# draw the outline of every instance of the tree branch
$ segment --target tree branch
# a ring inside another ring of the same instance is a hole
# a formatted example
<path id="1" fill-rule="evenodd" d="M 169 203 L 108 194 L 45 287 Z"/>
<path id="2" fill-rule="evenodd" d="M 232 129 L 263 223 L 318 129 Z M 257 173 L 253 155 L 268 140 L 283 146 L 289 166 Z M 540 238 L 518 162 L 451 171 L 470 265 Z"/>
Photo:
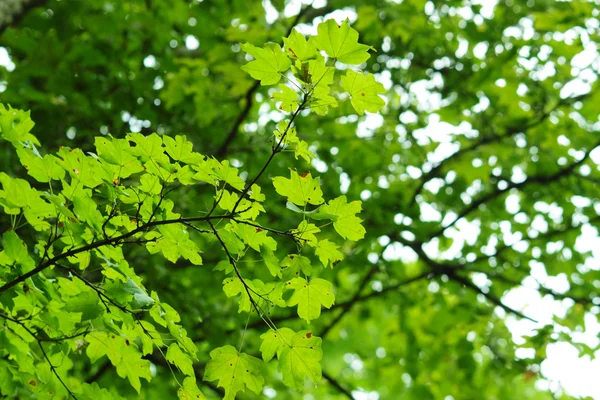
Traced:
<path id="1" fill-rule="evenodd" d="M 245 188 L 240 195 L 233 208 L 231 212 L 231 215 L 235 214 L 237 208 L 248 192 L 251 188 L 258 180 L 266 170 L 270 164 L 274 157 L 280 150 L 283 143 L 294 121 L 299 114 L 301 112 L 308 101 L 309 98 L 305 93 L 302 103 L 300 103 L 290 119 L 285 130 L 282 134 L 281 138 L 273 148 L 271 154 L 259 172 L 249 184 L 247 184 Z"/>
<path id="2" fill-rule="evenodd" d="M 49 366 L 51 371 L 71 397 L 76 400 L 78 399 L 69 388 L 60 376 L 56 370 L 56 367 L 52 363 L 45 350 L 43 346 L 43 341 L 60 341 L 58 340 L 45 340 L 38 337 L 36 333 L 35 333 L 22 322 L 18 320 L 8 316 L 0 313 L 0 317 L 12 322 L 20 326 L 32 336 L 36 341 L 41 351 L 44 358 Z M 78 336 L 81 334 L 70 337 L 68 339 Z"/>
<path id="3" fill-rule="evenodd" d="M 468 147 L 462 148 L 437 164 L 430 171 L 423 175 L 418 187 L 413 194 L 410 205 L 415 204 L 416 197 L 420 194 L 426 183 L 439 176 L 443 167 L 450 162 L 460 159 L 465 155 L 475 151 L 485 145 L 496 143 L 513 136 L 518 133 L 527 131 L 543 123 L 551 114 L 562 106 L 571 104 L 575 102 L 580 101 L 590 96 L 592 92 L 583 95 L 571 97 L 560 101 L 548 111 L 544 112 L 536 119 L 523 126 L 516 126 L 508 127 L 503 134 L 491 136 L 485 136 L 476 141 Z"/>
<path id="4" fill-rule="evenodd" d="M 204 222 L 209 222 L 213 220 L 224 219 L 231 219 L 235 216 L 232 214 L 224 215 L 200 217 L 195 217 L 171 219 L 155 221 L 151 221 L 131 231 L 116 237 L 109 238 L 95 242 L 89 244 L 81 247 L 69 250 L 54 257 L 42 263 L 32 270 L 3 285 L 0 289 L 0 294 L 29 278 L 43 271 L 49 267 L 64 259 L 78 254 L 84 252 L 96 249 L 103 246 L 119 244 L 135 234 L 147 231 L 152 227 L 177 223 Z"/>
<path id="5" fill-rule="evenodd" d="M 465 286 L 475 292 L 484 296 L 488 300 L 495 305 L 500 307 L 507 312 L 515 315 L 521 318 L 529 320 L 535 323 L 539 322 L 532 318 L 527 316 L 520 312 L 510 307 L 503 303 L 500 299 L 488 292 L 484 291 L 467 278 L 459 275 L 455 272 L 447 274 L 450 279 Z"/>
<path id="6" fill-rule="evenodd" d="M 484 291 L 468 279 L 457 274 L 457 270 L 462 269 L 463 265 L 442 264 L 430 258 L 425 252 L 422 247 L 423 243 L 415 241 L 409 241 L 398 236 L 396 240 L 413 249 L 422 261 L 431 268 L 431 272 L 437 275 L 441 275 L 444 274 L 456 282 L 460 283 L 479 294 L 481 294 L 494 304 L 501 307 L 506 311 L 526 319 L 537 322 L 531 318 L 526 316 L 520 312 L 511 308 L 503 303 L 502 301 L 491 294 Z"/>
<path id="7" fill-rule="evenodd" d="M 379 291 L 374 291 L 362 296 L 354 297 L 346 301 L 335 304 L 330 308 L 321 310 L 322 314 L 334 311 L 341 308 L 344 309 L 348 306 L 348 311 L 353 306 L 368 300 L 383 296 L 410 284 L 421 280 L 425 278 L 432 278 L 436 275 L 428 271 L 389 286 Z M 269 319 L 274 323 L 295 319 L 300 317 L 295 313 L 285 315 L 271 318 Z M 259 320 L 252 323 L 248 324 L 247 328 L 255 329 L 262 326 L 262 322 Z M 224 333 L 231 334 L 237 330 L 229 330 Z M 324 336 L 321 332 L 319 336 Z M 345 315 L 344 311 L 341 315 Z"/>
<path id="8" fill-rule="evenodd" d="M 370 268 L 370 269 L 360 284 L 353 297 L 342 307 L 342 311 L 327 325 L 321 330 L 317 336 L 325 337 L 330 330 L 341 321 L 341 320 L 352 307 L 356 303 L 360 297 L 360 295 L 363 290 L 369 282 L 371 278 L 377 270 L 377 263 Z"/>
<path id="9" fill-rule="evenodd" d="M 330 375 L 324 371 L 322 373 L 322 377 L 326 380 L 334 387 L 340 392 L 345 395 L 348 399 L 353 400 L 354 400 L 354 398 L 352 394 L 349 390 L 345 388 L 334 378 Z"/>
<path id="10" fill-rule="evenodd" d="M 429 237 L 430 240 L 441 235 L 449 228 L 455 225 L 460 220 L 479 208 L 482 205 L 492 200 L 513 189 L 521 189 L 531 184 L 535 183 L 545 185 L 555 182 L 567 176 L 573 172 L 575 168 L 582 165 L 588 158 L 591 152 L 600 145 L 598 141 L 581 159 L 575 162 L 553 174 L 549 175 L 542 175 L 532 176 L 519 183 L 510 182 L 503 190 L 498 188 L 495 190 L 482 196 L 475 200 L 461 211 L 458 214 L 451 222 L 433 233 Z"/>
<path id="11" fill-rule="evenodd" d="M 239 132 L 239 128 L 248 115 L 253 105 L 254 95 L 260 87 L 260 81 L 255 81 L 253 85 L 248 90 L 244 96 L 245 100 L 245 105 L 241 112 L 236 119 L 234 123 L 220 147 L 219 147 L 215 153 L 217 158 L 221 158 L 225 157 L 231 144 L 234 140 Z M 287 37 L 291 33 L 293 28 L 297 25 L 300 20 L 312 7 L 312 5 L 308 5 L 301 10 L 296 16 L 292 23 L 289 27 L 285 35 Z"/>

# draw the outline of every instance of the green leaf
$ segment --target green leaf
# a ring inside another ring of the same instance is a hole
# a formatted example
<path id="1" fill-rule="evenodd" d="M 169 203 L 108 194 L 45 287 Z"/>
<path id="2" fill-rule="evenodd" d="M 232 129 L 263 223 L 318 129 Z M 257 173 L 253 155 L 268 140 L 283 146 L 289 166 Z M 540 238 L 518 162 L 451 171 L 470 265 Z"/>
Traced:
<path id="1" fill-rule="evenodd" d="M 326 239 L 318 242 L 315 248 L 315 254 L 319 259 L 322 263 L 324 267 L 332 266 L 332 269 L 335 264 L 343 259 L 343 254 L 338 250 L 339 246 L 334 243 Z"/>
<path id="2" fill-rule="evenodd" d="M 230 225 L 227 228 L 219 230 L 219 235 L 225 244 L 230 253 L 236 255 L 241 253 L 246 249 L 244 244 L 233 231 L 236 228 Z"/>
<path id="3" fill-rule="evenodd" d="M 95 137 L 95 144 L 99 157 L 108 163 L 119 167 L 117 175 L 118 177 L 125 178 L 135 173 L 143 171 L 143 167 L 136 157 L 130 154 L 129 149 L 130 147 L 128 141 L 123 139 L 110 138 L 113 140 L 109 140 L 103 137 Z"/>
<path id="4" fill-rule="evenodd" d="M 82 386 L 83 390 L 83 394 L 78 394 L 77 397 L 78 399 L 87 400 L 124 400 L 124 398 L 104 388 L 99 388 L 101 387 L 95 382 L 91 384 L 83 383 Z"/>
<path id="5" fill-rule="evenodd" d="M 310 211 L 306 211 L 301 209 L 294 204 L 290 202 L 286 202 L 286 208 L 297 213 L 305 215 L 311 219 L 318 220 L 330 219 L 332 220 L 338 217 L 335 215 L 322 212 L 322 206 Z"/>
<path id="6" fill-rule="evenodd" d="M 279 122 L 276 130 L 272 132 L 276 137 L 278 141 L 283 140 L 282 144 L 286 146 L 291 144 L 295 144 L 299 142 L 297 135 L 295 126 L 290 126 L 290 120 L 284 119 Z M 285 132 L 285 137 L 283 136 Z"/>
<path id="7" fill-rule="evenodd" d="M 201 154 L 192 152 L 193 144 L 186 139 L 186 136 L 178 135 L 174 139 L 168 136 L 164 136 L 163 139 L 167 152 L 174 160 L 190 164 L 196 164 L 202 162 L 204 158 Z"/>
<path id="8" fill-rule="evenodd" d="M 286 71 L 291 65 L 291 61 L 281 49 L 279 45 L 271 43 L 266 45 L 265 48 L 260 48 L 247 43 L 242 45 L 242 50 L 256 58 L 241 68 L 253 77 L 252 78 L 261 81 L 261 85 L 272 85 L 278 83 L 282 76 L 282 72 Z"/>
<path id="9" fill-rule="evenodd" d="M 329 308 L 334 304 L 334 296 L 332 290 L 332 283 L 326 280 L 318 278 L 314 278 L 310 282 L 303 278 L 295 278 L 287 283 L 286 288 L 295 291 L 287 302 L 288 307 L 298 305 L 298 315 L 309 323 L 320 316 L 322 306 Z"/>
<path id="10" fill-rule="evenodd" d="M 281 349 L 292 345 L 292 342 L 295 332 L 288 328 L 283 327 L 276 330 L 271 329 L 260 336 L 263 340 L 260 349 L 264 361 L 267 362 L 271 360 Z"/>
<path id="11" fill-rule="evenodd" d="M 39 182 L 49 182 L 52 180 L 60 180 L 64 178 L 65 174 L 65 170 L 59 165 L 55 156 L 49 155 L 42 157 L 38 154 L 35 154 L 32 150 L 23 148 L 16 150 L 21 163 L 30 175 Z"/>
<path id="12" fill-rule="evenodd" d="M 290 170 L 291 179 L 289 179 L 282 177 L 275 177 L 273 180 L 273 184 L 277 192 L 281 195 L 287 197 L 289 201 L 297 205 L 302 206 L 309 204 L 318 205 L 324 202 L 323 195 L 320 185 L 320 178 L 313 179 L 310 172 L 300 175 L 294 170 Z"/>
<path id="13" fill-rule="evenodd" d="M 4 208 L 4 212 L 8 214 L 17 214 L 20 212 L 19 208 L 27 207 L 34 198 L 39 198 L 39 193 L 32 189 L 29 183 L 23 179 L 13 178 L 9 177 L 6 173 L 0 171 L 0 183 L 2 183 L 2 191 L 0 191 L 0 203 Z"/>
<path id="14" fill-rule="evenodd" d="M 183 352 L 177 343 L 172 343 L 169 347 L 167 351 L 166 356 L 167 361 L 174 365 L 178 368 L 186 375 L 191 377 L 195 377 L 193 365 L 191 358 Z"/>
<path id="15" fill-rule="evenodd" d="M 249 192 L 249 197 L 253 200 L 260 202 L 261 202 L 265 201 L 266 197 L 261 191 L 261 187 L 256 184 L 253 184 L 250 191 Z"/>
<path id="16" fill-rule="evenodd" d="M 183 226 L 178 224 L 166 224 L 158 226 L 158 229 L 162 235 L 162 238 L 155 232 L 150 232 L 156 235 L 147 235 L 145 239 L 150 239 L 159 238 L 154 242 L 148 242 L 147 247 L 148 251 L 152 254 L 160 252 L 170 261 L 176 263 L 180 256 L 188 260 L 195 265 L 202 265 L 202 260 L 199 249 L 193 241 L 189 239 L 189 234 Z"/>
<path id="17" fill-rule="evenodd" d="M 240 295 L 238 302 L 239 302 L 238 312 L 240 313 L 243 311 L 250 312 L 254 310 L 254 306 L 253 301 L 256 302 L 257 293 L 265 292 L 263 291 L 265 284 L 261 281 L 257 279 L 253 280 L 240 280 L 238 276 L 234 276 L 226 279 L 223 282 L 223 290 L 227 297 L 233 297 Z M 248 285 L 247 289 L 245 285 Z M 252 299 L 249 297 L 252 296 Z"/>
<path id="18" fill-rule="evenodd" d="M 87 224 L 95 230 L 93 231 L 99 232 L 102 230 L 103 220 L 102 214 L 98 211 L 96 202 L 91 198 L 87 196 L 75 196 L 73 199 L 73 211 L 79 220 L 89 223 Z"/>
<path id="19" fill-rule="evenodd" d="M 264 364 L 261 360 L 243 353 L 238 352 L 234 347 L 228 345 L 214 349 L 210 353 L 211 359 L 206 366 L 204 380 L 209 381 L 213 381 L 218 380 L 217 386 L 225 389 L 225 400 L 231 400 L 235 399 L 236 393 L 248 389 L 259 395 L 264 383 L 264 379 L 262 375 L 262 371 Z"/>
<path id="20" fill-rule="evenodd" d="M 329 107 L 337 107 L 338 103 L 337 99 L 330 95 L 331 88 L 330 87 L 334 80 L 335 68 L 331 66 L 326 65 L 324 57 L 318 53 L 316 59 L 308 61 L 307 75 L 307 85 L 310 89 L 309 104 L 310 109 L 321 115 L 325 115 Z"/>
<path id="21" fill-rule="evenodd" d="M 265 246 L 274 251 L 277 247 L 277 243 L 272 237 L 268 236 L 268 232 L 259 228 L 247 224 L 241 223 L 233 223 L 232 226 L 234 231 L 243 242 L 256 251 L 260 253 L 261 246 Z"/>
<path id="22" fill-rule="evenodd" d="M 186 377 L 183 382 L 183 386 L 178 389 L 178 398 L 181 400 L 201 400 L 206 399 L 202 392 L 198 389 L 197 384 L 195 378 L 191 377 Z"/>
<path id="23" fill-rule="evenodd" d="M 314 157 L 315 159 L 315 154 L 311 151 L 308 148 L 308 143 L 305 141 L 300 141 L 294 150 L 295 158 L 298 159 L 298 157 L 302 157 L 306 162 L 310 163 L 310 162 Z"/>
<path id="24" fill-rule="evenodd" d="M 312 267 L 308 258 L 295 254 L 290 254 L 281 262 L 281 266 L 283 269 L 285 279 L 286 278 L 294 277 L 299 276 L 300 272 L 304 273 L 305 275 L 310 276 L 312 272 Z"/>
<path id="25" fill-rule="evenodd" d="M 15 263 L 23 266 L 23 272 L 27 272 L 33 269 L 35 265 L 34 261 L 31 257 L 28 252 L 27 246 L 14 231 L 6 231 L 3 235 L 4 254 L 11 263 Z"/>
<path id="26" fill-rule="evenodd" d="M 354 201 L 350 203 L 347 203 L 346 196 L 341 196 L 332 200 L 327 204 L 321 207 L 322 212 L 337 216 L 336 217 L 333 224 L 336 231 L 342 237 L 354 241 L 361 240 L 364 236 L 366 231 L 361 224 L 362 220 L 355 215 L 362 210 L 361 201 Z"/>
<path id="27" fill-rule="evenodd" d="M 359 115 L 363 115 L 365 110 L 374 113 L 379 111 L 385 104 L 385 102 L 378 94 L 385 93 L 385 89 L 381 83 L 376 82 L 374 76 L 370 74 L 365 74 L 349 70 L 342 78 L 342 86 L 351 95 L 351 102 L 354 108 Z"/>
<path id="28" fill-rule="evenodd" d="M 156 301 L 152 297 L 148 296 L 146 292 L 141 288 L 130 278 L 129 278 L 123 287 L 123 290 L 128 293 L 133 295 L 133 306 L 140 309 L 145 308 L 152 305 Z"/>
<path id="29" fill-rule="evenodd" d="M 118 363 L 114 363 L 113 359 L 109 356 L 109 357 L 115 366 L 118 374 L 121 378 L 127 377 L 130 383 L 139 394 L 141 387 L 140 378 L 144 378 L 149 382 L 152 378 L 150 361 L 141 358 L 141 354 L 130 346 L 128 347 L 124 347 L 119 353 Z"/>
<path id="30" fill-rule="evenodd" d="M 168 164 L 168 158 L 165 153 L 165 149 L 163 146 L 163 139 L 155 133 L 145 136 L 139 133 L 130 133 L 126 135 L 127 139 L 135 143 L 135 146 L 130 146 L 128 151 L 132 154 L 140 158 L 144 162 L 154 162 L 164 164 Z"/>
<path id="31" fill-rule="evenodd" d="M 297 229 L 294 229 L 290 232 L 301 242 L 301 246 L 307 244 L 312 247 L 316 246 L 317 240 L 315 234 L 320 232 L 320 228 L 315 225 L 310 223 L 306 220 L 303 220 L 299 225 Z"/>
<path id="32" fill-rule="evenodd" d="M 281 84 L 279 86 L 282 91 L 274 92 L 272 98 L 280 103 L 279 109 L 286 112 L 291 112 L 296 110 L 299 104 L 299 100 L 298 93 L 287 85 Z"/>
<path id="33" fill-rule="evenodd" d="M 307 41 L 305 37 L 295 29 L 293 29 L 288 38 L 283 38 L 284 45 L 285 51 L 289 53 L 292 57 L 296 58 L 301 61 L 305 61 L 315 56 L 316 50 L 314 44 L 311 40 Z"/>
<path id="34" fill-rule="evenodd" d="M 154 175 L 150 174 L 145 174 L 141 176 L 139 189 L 144 192 L 153 195 L 160 195 L 162 188 L 162 186 L 158 177 Z"/>
<path id="35" fill-rule="evenodd" d="M 101 314 L 104 309 L 99 303 L 99 298 L 97 294 L 91 290 L 85 290 L 70 298 L 68 300 L 64 309 L 69 312 L 74 313 L 81 313 L 81 320 L 84 321 L 93 320 Z"/>
<path id="36" fill-rule="evenodd" d="M 58 151 L 59 163 L 69 174 L 72 180 L 71 185 L 74 186 L 79 182 L 86 187 L 93 188 L 99 185 L 103 182 L 103 174 L 101 171 L 100 164 L 97 159 L 87 156 L 79 149 L 71 149 L 64 147 Z M 130 154 L 129 156 L 133 158 Z"/>
<path id="37" fill-rule="evenodd" d="M 322 372 L 321 371 L 320 361 L 323 355 L 321 347 L 323 341 L 308 331 L 300 331 L 294 335 L 289 344 L 282 347 L 278 355 L 279 361 L 279 370 L 282 374 L 284 383 L 288 386 L 296 390 L 302 390 L 307 376 L 315 385 L 320 381 Z"/>
<path id="38" fill-rule="evenodd" d="M 216 177 L 219 180 L 227 183 L 234 188 L 239 190 L 243 190 L 245 186 L 244 182 L 238 175 L 238 169 L 231 167 L 228 160 L 225 160 L 220 163 L 218 161 L 214 160 L 213 170 Z"/>
<path id="39" fill-rule="evenodd" d="M 37 138 L 29 132 L 35 125 L 30 116 L 30 111 L 17 110 L 10 107 L 10 104 L 7 109 L 3 104 L 0 104 L 0 131 L 4 139 L 10 141 L 15 145 L 21 142 L 30 141 L 39 147 L 40 144 Z"/>
<path id="40" fill-rule="evenodd" d="M 114 335 L 110 335 L 105 332 L 99 331 L 86 335 L 86 341 L 89 343 L 86 349 L 86 353 L 92 362 L 94 362 L 105 355 L 108 357 L 112 364 L 116 367 L 117 373 L 120 377 L 129 379 L 130 383 L 136 390 L 139 394 L 141 388 L 140 377 L 150 381 L 152 377 L 150 369 L 150 362 L 141 358 L 141 353 L 136 349 L 134 344 L 122 337 Z"/>
<path id="41" fill-rule="evenodd" d="M 260 245 L 260 253 L 271 275 L 278 277 L 282 276 L 280 264 L 278 258 L 274 254 L 273 250 L 265 245 Z"/>
<path id="42" fill-rule="evenodd" d="M 370 57 L 368 50 L 372 47 L 358 43 L 358 32 L 349 26 L 348 22 L 344 21 L 340 26 L 334 19 L 330 19 L 318 25 L 318 35 L 312 38 L 319 50 L 324 50 L 328 56 L 347 64 L 360 64 L 366 61 Z"/>

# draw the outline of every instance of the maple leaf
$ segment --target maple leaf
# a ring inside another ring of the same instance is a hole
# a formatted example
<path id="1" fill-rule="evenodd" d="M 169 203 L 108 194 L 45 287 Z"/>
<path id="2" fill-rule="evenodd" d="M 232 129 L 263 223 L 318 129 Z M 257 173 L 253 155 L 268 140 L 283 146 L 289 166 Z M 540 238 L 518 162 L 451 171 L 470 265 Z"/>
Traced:
<path id="1" fill-rule="evenodd" d="M 312 38 L 318 49 L 323 50 L 331 57 L 343 63 L 350 64 L 360 64 L 366 61 L 370 56 L 368 51 L 372 47 L 358 43 L 358 32 L 349 26 L 348 22 L 344 21 L 340 26 L 334 19 L 330 19 L 318 25 L 318 35 Z"/>
<path id="2" fill-rule="evenodd" d="M 300 206 L 308 204 L 318 205 L 324 202 L 323 195 L 320 185 L 320 181 L 318 177 L 313 179 L 310 172 L 301 176 L 294 170 L 290 170 L 290 179 L 279 177 L 273 178 L 273 184 L 277 192 L 281 195 L 287 197 L 289 201 Z"/>
<path id="3" fill-rule="evenodd" d="M 386 92 L 385 89 L 381 83 L 375 81 L 374 75 L 369 74 L 365 74 L 349 70 L 346 75 L 342 77 L 342 87 L 347 90 L 351 97 L 351 103 L 358 114 L 363 115 L 365 110 L 371 112 L 377 112 L 385 105 L 385 101 L 378 95 Z"/>
<path id="4" fill-rule="evenodd" d="M 320 316 L 322 306 L 329 308 L 334 304 L 334 296 L 331 290 L 332 286 L 331 282 L 318 278 L 312 279 L 310 282 L 303 278 L 295 278 L 287 283 L 286 288 L 295 291 L 287 302 L 288 307 L 298 305 L 298 315 L 309 323 Z"/>
<path id="5" fill-rule="evenodd" d="M 307 40 L 304 36 L 295 29 L 293 29 L 288 38 L 283 38 L 284 45 L 285 51 L 289 52 L 292 57 L 296 58 L 301 61 L 304 61 L 312 57 L 316 54 L 316 50 L 314 44 L 311 40 Z"/>
<path id="6" fill-rule="evenodd" d="M 315 385 L 319 382 L 322 374 L 320 364 L 323 354 L 321 347 L 322 343 L 321 338 L 314 336 L 310 331 L 300 331 L 293 336 L 287 345 L 282 346 L 278 354 L 279 364 L 279 370 L 282 374 L 284 383 L 288 386 L 296 390 L 302 390 L 307 376 Z"/>
<path id="7" fill-rule="evenodd" d="M 356 241 L 363 238 L 366 232 L 363 226 L 361 225 L 362 220 L 355 215 L 362 210 L 362 201 L 354 201 L 350 203 L 347 203 L 346 196 L 341 196 L 332 200 L 327 204 L 321 207 L 320 210 L 324 213 L 330 214 L 334 217 L 333 221 L 334 228 L 339 235 L 346 239 Z"/>
<path id="8" fill-rule="evenodd" d="M 283 72 L 287 70 L 291 65 L 291 61 L 281 49 L 279 45 L 271 43 L 266 45 L 264 49 L 246 43 L 241 46 L 245 52 L 253 56 L 256 59 L 240 68 L 245 71 L 255 79 L 260 81 L 263 86 L 275 84 L 280 81 Z"/>
<path id="9" fill-rule="evenodd" d="M 218 380 L 217 386 L 225 389 L 225 395 L 224 400 L 233 400 L 237 392 L 243 391 L 247 388 L 255 393 L 260 393 L 264 383 L 264 379 L 262 375 L 263 361 L 259 359 L 237 351 L 233 346 L 228 345 L 211 350 L 210 354 L 211 360 L 207 363 L 203 380 L 210 381 Z"/>

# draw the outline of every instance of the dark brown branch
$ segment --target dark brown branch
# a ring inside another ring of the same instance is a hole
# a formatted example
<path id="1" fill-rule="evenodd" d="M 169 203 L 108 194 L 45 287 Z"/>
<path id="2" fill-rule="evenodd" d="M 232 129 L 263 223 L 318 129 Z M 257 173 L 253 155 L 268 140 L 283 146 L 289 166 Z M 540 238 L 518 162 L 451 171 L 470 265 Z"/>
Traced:
<path id="1" fill-rule="evenodd" d="M 72 335 L 55 338 L 48 337 L 46 338 L 39 336 L 25 325 L 22 320 L 16 319 L 2 313 L 0 313 L 0 318 L 10 321 L 19 325 L 25 329 L 28 333 L 34 337 L 36 341 L 41 342 L 53 342 L 58 343 L 79 337 L 90 332 L 86 330 Z"/>
<path id="2" fill-rule="evenodd" d="M 322 373 L 322 377 L 326 380 L 334 387 L 340 392 L 345 395 L 348 399 L 353 400 L 354 400 L 354 398 L 352 394 L 349 390 L 345 388 L 334 378 L 330 375 L 324 371 Z"/>
<path id="3" fill-rule="evenodd" d="M 80 253 L 96 249 L 104 246 L 120 244 L 125 240 L 138 233 L 148 231 L 150 227 L 179 223 L 184 224 L 194 222 L 209 222 L 213 220 L 226 219 L 232 219 L 235 215 L 224 215 L 200 217 L 193 217 L 162 220 L 149 222 L 131 231 L 116 237 L 109 238 L 77 248 L 69 250 L 56 256 L 41 264 L 32 270 L 3 285 L 0 289 L 0 294 L 29 278 L 35 275 L 62 260 Z"/>
<path id="4" fill-rule="evenodd" d="M 43 346 L 43 341 L 59 341 L 57 340 L 47 340 L 39 338 L 36 333 L 35 333 L 21 321 L 0 313 L 0 317 L 19 325 L 33 337 L 36 341 L 41 351 L 44 358 L 48 364 L 52 373 L 58 380 L 64 388 L 73 399 L 77 400 L 77 398 L 62 379 L 56 370 L 56 367 L 52 363 L 45 350 Z M 76 335 L 68 338 L 80 336 L 80 334 Z"/>
<path id="5" fill-rule="evenodd" d="M 512 308 L 503 303 L 500 299 L 488 292 L 484 291 L 467 278 L 461 276 L 454 272 L 447 274 L 450 279 L 456 282 L 461 284 L 475 292 L 482 295 L 489 301 L 495 305 L 500 307 L 507 312 L 515 315 L 521 318 L 529 320 L 533 322 L 537 323 L 537 321 Z"/>
<path id="6" fill-rule="evenodd" d="M 348 310 L 355 305 L 356 305 L 365 301 L 379 297 L 395 291 L 407 285 L 421 280 L 425 278 L 432 278 L 436 275 L 428 271 L 389 286 L 380 291 L 374 291 L 364 295 L 352 298 L 346 301 L 334 304 L 331 308 L 321 310 L 322 314 L 335 311 L 335 310 L 348 308 Z M 276 323 L 300 318 L 296 313 L 293 313 L 285 315 L 270 318 L 271 322 Z M 254 329 L 258 328 L 262 326 L 262 322 L 259 320 L 252 323 L 248 324 L 247 328 Z M 226 331 L 225 333 L 230 334 L 238 330 L 234 330 Z M 319 336 L 324 336 L 321 332 Z"/>
<path id="7" fill-rule="evenodd" d="M 588 97 L 594 92 L 590 92 L 583 95 L 571 97 L 560 101 L 548 111 L 544 112 L 536 119 L 523 126 L 512 126 L 507 128 L 504 133 L 498 135 L 488 136 L 483 136 L 468 147 L 462 148 L 437 164 L 429 171 L 424 174 L 420 182 L 411 199 L 411 204 L 414 204 L 417 196 L 421 193 L 426 183 L 441 175 L 441 171 L 444 166 L 450 162 L 460 159 L 465 155 L 478 150 L 480 147 L 498 142 L 511 137 L 521 132 L 525 132 L 543 123 L 551 114 L 562 106 L 572 104 Z"/>
<path id="8" fill-rule="evenodd" d="M 285 140 L 286 136 L 290 129 L 294 121 L 299 114 L 301 112 L 308 101 L 309 97 L 305 94 L 303 100 L 293 114 L 290 119 L 286 127 L 286 128 L 282 134 L 281 138 L 273 148 L 271 154 L 259 172 L 250 183 L 247 184 L 245 188 L 240 195 L 233 208 L 231 214 L 232 215 L 236 213 L 237 208 L 251 188 L 259 179 L 264 173 L 277 153 L 280 151 L 283 144 Z"/>
<path id="9" fill-rule="evenodd" d="M 87 383 L 91 383 L 95 382 L 99 379 L 110 369 L 111 365 L 110 361 L 105 361 L 94 374 L 86 378 L 85 381 Z"/>
<path id="10" fill-rule="evenodd" d="M 377 270 L 377 263 L 370 268 L 370 269 L 364 278 L 356 291 L 354 296 L 342 307 L 342 311 L 327 325 L 321 330 L 317 336 L 325 337 L 329 331 L 341 321 L 341 320 L 352 307 L 360 297 L 361 293 Z"/>
<path id="11" fill-rule="evenodd" d="M 532 290 L 537 290 L 540 294 L 553 296 L 552 297 L 557 300 L 563 300 L 567 299 L 584 306 L 586 305 L 593 304 L 593 299 L 585 297 L 570 295 L 568 293 L 559 293 L 542 285 L 535 277 L 534 279 L 539 287 Z M 469 272 L 475 272 L 484 274 L 491 280 L 496 280 L 511 285 L 516 286 L 525 287 L 521 281 L 509 278 L 495 271 L 488 271 L 480 269 L 474 269 L 470 268 L 465 270 Z M 530 275 L 525 275 L 524 278 Z"/>
<path id="12" fill-rule="evenodd" d="M 463 268 L 463 265 L 442 264 L 430 258 L 425 252 L 422 247 L 423 243 L 415 241 L 409 241 L 399 236 L 395 236 L 394 240 L 398 241 L 414 250 L 422 261 L 431 268 L 431 272 L 436 275 L 446 275 L 452 280 L 461 284 L 479 294 L 481 294 L 492 303 L 502 308 L 508 312 L 523 318 L 536 322 L 536 321 L 518 311 L 513 309 L 506 305 L 499 299 L 493 295 L 484 291 L 468 279 L 457 274 L 458 270 Z"/>
<path id="13" fill-rule="evenodd" d="M 441 235 L 449 228 L 455 225 L 460 220 L 479 208 L 479 207 L 513 189 L 521 189 L 531 184 L 538 184 L 547 185 L 568 176 L 570 174 L 578 167 L 582 165 L 588 158 L 591 152 L 600 145 L 599 141 L 588 151 L 585 154 L 580 160 L 575 162 L 553 174 L 549 175 L 542 175 L 532 176 L 521 182 L 517 183 L 511 182 L 503 189 L 499 189 L 499 188 L 476 199 L 461 211 L 458 214 L 451 222 L 430 235 L 428 239 L 432 239 Z"/>
<path id="14" fill-rule="evenodd" d="M 267 326 L 272 329 L 276 329 L 275 325 L 271 321 L 268 316 L 264 315 L 254 298 L 252 294 L 253 293 L 257 294 L 259 297 L 263 297 L 251 288 L 249 286 L 244 279 L 241 274 L 238 268 L 235 260 L 213 224 L 210 221 L 209 224 L 213 232 L 227 256 L 230 263 L 233 268 L 236 275 L 241 282 L 248 297 L 252 306 L 261 319 L 265 322 Z"/>
<path id="15" fill-rule="evenodd" d="M 252 107 L 253 103 L 254 95 L 260 87 L 260 82 L 255 80 L 255 83 L 249 88 L 244 97 L 245 99 L 245 105 L 241 112 L 236 119 L 233 125 L 227 135 L 224 141 L 215 153 L 217 158 L 221 158 L 225 157 L 231 144 L 235 139 L 239 131 L 241 125 L 248 115 Z M 291 33 L 293 28 L 297 25 L 300 20 L 313 6 L 309 5 L 301 10 L 296 16 L 292 23 L 289 27 L 285 35 L 287 37 Z"/>
<path id="16" fill-rule="evenodd" d="M 239 128 L 249 113 L 252 107 L 253 103 L 254 95 L 260 86 L 260 82 L 256 81 L 249 89 L 245 95 L 245 105 L 241 112 L 238 116 L 229 132 L 221 145 L 215 153 L 216 158 L 221 158 L 225 157 L 228 151 L 229 147 L 236 137 L 238 133 Z"/>

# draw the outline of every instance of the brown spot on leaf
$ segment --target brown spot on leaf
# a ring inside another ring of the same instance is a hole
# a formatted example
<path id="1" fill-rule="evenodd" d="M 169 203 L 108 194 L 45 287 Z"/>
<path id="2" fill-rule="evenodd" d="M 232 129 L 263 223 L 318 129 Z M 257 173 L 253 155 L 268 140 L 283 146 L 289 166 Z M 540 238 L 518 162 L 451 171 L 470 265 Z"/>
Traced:
<path id="1" fill-rule="evenodd" d="M 306 334 L 306 338 L 310 339 L 312 336 L 312 332 L 309 332 Z"/>

